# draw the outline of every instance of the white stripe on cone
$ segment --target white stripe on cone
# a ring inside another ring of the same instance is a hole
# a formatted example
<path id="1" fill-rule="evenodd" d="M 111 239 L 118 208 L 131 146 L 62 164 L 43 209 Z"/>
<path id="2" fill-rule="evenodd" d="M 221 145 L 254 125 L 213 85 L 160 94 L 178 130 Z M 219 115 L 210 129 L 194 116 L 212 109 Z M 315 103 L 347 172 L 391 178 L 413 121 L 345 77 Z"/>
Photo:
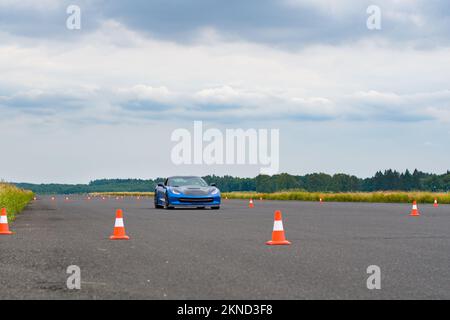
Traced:
<path id="1" fill-rule="evenodd" d="M 417 210 L 418 209 L 417 205 L 413 205 L 413 210 Z"/>
<path id="2" fill-rule="evenodd" d="M 124 225 L 123 218 L 116 218 L 115 223 L 115 227 L 124 227 Z"/>
<path id="3" fill-rule="evenodd" d="M 281 231 L 285 230 L 283 228 L 283 222 L 281 221 L 274 221 L 274 227 L 273 231 Z"/>
<path id="4" fill-rule="evenodd" d="M 7 216 L 0 216 L 0 224 L 7 224 L 8 223 L 7 218 Z"/>

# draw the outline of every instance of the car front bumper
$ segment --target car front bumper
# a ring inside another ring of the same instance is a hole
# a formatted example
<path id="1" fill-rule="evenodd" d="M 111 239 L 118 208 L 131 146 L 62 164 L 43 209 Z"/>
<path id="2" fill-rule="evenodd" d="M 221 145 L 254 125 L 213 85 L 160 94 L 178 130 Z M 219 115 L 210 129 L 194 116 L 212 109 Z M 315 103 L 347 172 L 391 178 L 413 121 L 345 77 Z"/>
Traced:
<path id="1" fill-rule="evenodd" d="M 188 196 L 184 195 L 180 194 L 182 195 L 170 195 L 169 198 L 169 202 L 171 206 L 208 206 L 206 207 L 220 206 L 221 202 L 221 198 L 220 195 L 197 196 Z"/>

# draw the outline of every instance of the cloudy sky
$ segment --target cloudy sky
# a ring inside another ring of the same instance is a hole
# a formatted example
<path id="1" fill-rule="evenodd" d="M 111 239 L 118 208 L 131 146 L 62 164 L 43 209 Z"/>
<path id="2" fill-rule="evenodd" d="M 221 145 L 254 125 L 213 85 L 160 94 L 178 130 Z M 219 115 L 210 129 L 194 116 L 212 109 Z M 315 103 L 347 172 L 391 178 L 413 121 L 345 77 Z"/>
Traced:
<path id="1" fill-rule="evenodd" d="M 202 120 L 205 127 L 223 130 L 230 128 L 280 128 L 280 171 L 296 174 L 315 172 L 345 172 L 363 177 L 373 175 L 376 170 L 390 168 L 401 170 L 417 168 L 441 174 L 450 168 L 450 5 L 447 0 L 339 0 L 248 0 L 244 1 L 190 0 L 92 0 L 88 1 L 42 0 L 0 0 L 0 178 L 8 181 L 84 183 L 97 178 L 150 178 L 175 174 L 224 174 L 254 176 L 259 173 L 259 166 L 176 166 L 171 162 L 170 153 L 174 145 L 170 140 L 171 132 L 178 128 L 192 129 L 194 120 Z M 66 8 L 72 4 L 81 7 L 81 30 L 68 30 Z M 369 30 L 366 25 L 367 9 L 372 4 L 381 8 L 381 30 Z"/>

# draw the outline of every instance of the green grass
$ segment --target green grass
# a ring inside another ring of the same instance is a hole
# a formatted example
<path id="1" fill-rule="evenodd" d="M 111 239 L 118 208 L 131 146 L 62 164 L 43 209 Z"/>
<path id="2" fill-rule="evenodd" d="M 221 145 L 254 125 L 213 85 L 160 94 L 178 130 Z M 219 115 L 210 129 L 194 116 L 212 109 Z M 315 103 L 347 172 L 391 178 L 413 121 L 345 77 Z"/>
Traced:
<path id="1" fill-rule="evenodd" d="M 8 220 L 10 221 L 14 220 L 16 215 L 22 211 L 26 206 L 34 197 L 34 193 L 27 190 L 23 190 L 9 184 L 4 183 L 0 183 L 0 208 L 6 208 L 8 216 Z"/>
<path id="2" fill-rule="evenodd" d="M 315 193 L 296 191 L 285 191 L 287 192 L 267 193 L 237 192 L 225 193 L 221 195 L 230 199 L 259 199 L 261 198 L 269 200 L 286 200 L 309 201 L 319 201 L 321 197 L 324 202 L 357 202 L 380 203 L 411 203 L 415 200 L 419 203 L 434 203 L 434 199 L 438 199 L 439 203 L 444 204 L 450 204 L 450 193 L 414 192 L 386 192 L 356 193 Z"/>
<path id="3" fill-rule="evenodd" d="M 266 193 L 244 192 L 238 192 L 222 193 L 222 198 L 235 199 L 252 199 L 256 200 L 262 198 L 268 200 L 286 200 L 309 201 L 319 201 L 321 197 L 324 202 L 357 202 L 380 203 L 411 203 L 415 200 L 419 203 L 433 203 L 436 198 L 440 204 L 450 204 L 450 193 L 414 192 L 392 192 L 350 193 L 315 193 L 299 191 L 284 191 L 286 192 Z M 153 196 L 153 192 L 106 192 L 104 193 L 91 193 L 92 196 Z"/>
<path id="4" fill-rule="evenodd" d="M 123 197 L 132 196 L 138 196 L 142 197 L 149 196 L 153 196 L 154 194 L 154 192 L 96 192 L 88 194 L 95 197 L 102 196 L 125 196 Z"/>

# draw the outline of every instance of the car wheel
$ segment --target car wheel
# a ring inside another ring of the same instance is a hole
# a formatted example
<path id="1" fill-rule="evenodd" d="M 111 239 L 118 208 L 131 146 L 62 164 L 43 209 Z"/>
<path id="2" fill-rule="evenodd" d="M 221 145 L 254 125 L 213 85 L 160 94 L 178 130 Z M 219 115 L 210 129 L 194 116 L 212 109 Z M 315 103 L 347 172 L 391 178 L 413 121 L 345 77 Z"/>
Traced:
<path id="1" fill-rule="evenodd" d="M 154 201 L 154 206 L 157 210 L 158 209 L 162 208 L 162 206 L 158 204 L 158 199 L 157 201 L 158 196 L 156 191 L 155 190 Z"/>
<path id="2" fill-rule="evenodd" d="M 165 197 L 164 209 L 169 210 L 169 209 L 173 209 L 172 205 L 171 207 L 169 201 L 167 194 L 166 192 Z"/>
<path id="3" fill-rule="evenodd" d="M 220 206 L 214 206 L 210 208 L 213 210 L 219 210 L 220 208 Z"/>

